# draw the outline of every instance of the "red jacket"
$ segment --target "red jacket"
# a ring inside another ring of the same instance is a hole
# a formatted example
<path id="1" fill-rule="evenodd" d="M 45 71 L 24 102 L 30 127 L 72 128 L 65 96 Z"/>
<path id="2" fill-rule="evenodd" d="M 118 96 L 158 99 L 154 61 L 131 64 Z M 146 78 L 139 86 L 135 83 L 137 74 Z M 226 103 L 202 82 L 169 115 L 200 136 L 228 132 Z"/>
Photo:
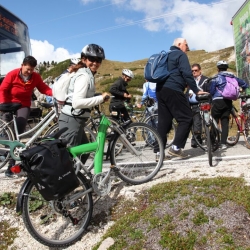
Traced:
<path id="1" fill-rule="evenodd" d="M 34 88 L 36 88 L 43 94 L 47 95 L 52 96 L 52 90 L 49 86 L 44 83 L 41 77 L 38 73 L 34 72 L 33 72 L 29 81 L 25 83 L 19 75 L 19 73 L 21 69 L 19 68 L 11 71 L 7 74 L 2 83 L 0 87 L 0 103 L 3 103 L 18 102 L 22 104 L 22 107 L 30 107 L 31 105 L 31 98 Z"/>

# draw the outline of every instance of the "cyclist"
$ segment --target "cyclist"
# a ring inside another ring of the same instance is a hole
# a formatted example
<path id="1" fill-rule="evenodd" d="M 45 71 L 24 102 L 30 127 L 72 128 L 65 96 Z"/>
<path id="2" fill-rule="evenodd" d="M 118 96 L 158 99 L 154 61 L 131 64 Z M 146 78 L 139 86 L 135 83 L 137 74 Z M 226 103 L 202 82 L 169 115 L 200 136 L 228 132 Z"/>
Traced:
<path id="1" fill-rule="evenodd" d="M 36 87 L 40 93 L 47 95 L 52 96 L 52 92 L 51 88 L 44 83 L 40 75 L 34 71 L 37 64 L 37 60 L 31 56 L 26 56 L 21 64 L 21 68 L 15 69 L 9 72 L 4 79 L 0 87 L 0 103 L 17 103 L 17 102 L 22 104 L 21 108 L 17 112 L 17 129 L 19 134 L 24 132 L 29 115 L 33 91 Z M 8 177 L 13 177 L 13 173 L 9 169 L 15 164 L 15 160 L 10 160 L 7 170 L 4 174 Z M 2 119 L 8 122 L 12 120 L 10 113 L 6 112 L 2 114 Z"/>
<path id="2" fill-rule="evenodd" d="M 101 65 L 102 62 L 105 58 L 105 54 L 103 49 L 101 46 L 94 44 L 89 44 L 84 46 L 81 53 L 81 60 L 86 66 L 86 68 L 79 68 L 76 75 L 71 79 L 68 90 L 68 97 L 66 102 L 61 111 L 59 119 L 59 130 L 67 126 L 68 130 L 62 134 L 62 137 L 66 139 L 70 146 L 74 146 L 86 143 L 88 143 L 88 139 L 84 131 L 85 124 L 90 116 L 90 109 L 95 106 L 105 101 L 109 93 L 103 93 L 97 96 L 94 96 L 95 92 L 95 85 L 94 76 Z M 81 160 L 84 164 L 86 162 L 89 155 L 85 154 L 81 156 Z"/>
<path id="3" fill-rule="evenodd" d="M 124 102 L 130 102 L 132 95 L 128 92 L 126 88 L 128 84 L 128 82 L 132 80 L 133 77 L 134 79 L 134 75 L 132 71 L 128 69 L 123 69 L 122 72 L 122 76 L 117 79 L 113 84 L 110 89 L 110 93 L 114 96 L 111 101 L 109 107 L 110 111 L 114 111 L 112 110 L 118 111 L 118 113 L 123 115 L 124 122 L 125 121 L 130 120 L 130 117 L 126 108 Z"/>
<path id="4" fill-rule="evenodd" d="M 232 108 L 232 100 L 227 99 L 223 98 L 222 94 L 221 93 L 224 88 L 226 84 L 226 77 L 235 78 L 237 81 L 240 87 L 244 90 L 248 87 L 247 83 L 241 79 L 237 78 L 233 73 L 229 72 L 227 72 L 228 67 L 228 63 L 225 61 L 219 61 L 217 64 L 218 73 L 215 77 L 215 78 L 211 80 L 210 84 L 210 92 L 212 96 L 213 101 L 212 102 L 212 108 L 211 112 L 213 117 L 216 121 L 218 123 L 220 119 L 222 129 L 221 142 L 221 149 L 226 149 L 227 147 L 226 143 L 228 135 L 229 116 Z"/>
<path id="5" fill-rule="evenodd" d="M 150 82 L 145 79 L 146 81 L 143 85 L 143 93 L 142 97 L 141 102 L 136 105 L 138 106 L 136 107 L 141 108 L 143 104 L 144 105 L 147 100 L 148 100 L 148 112 L 149 111 L 146 115 L 148 116 L 152 114 L 157 113 L 158 107 L 158 103 L 156 95 L 156 83 L 154 83 Z M 149 98 L 150 98 L 149 101 L 148 98 Z"/>

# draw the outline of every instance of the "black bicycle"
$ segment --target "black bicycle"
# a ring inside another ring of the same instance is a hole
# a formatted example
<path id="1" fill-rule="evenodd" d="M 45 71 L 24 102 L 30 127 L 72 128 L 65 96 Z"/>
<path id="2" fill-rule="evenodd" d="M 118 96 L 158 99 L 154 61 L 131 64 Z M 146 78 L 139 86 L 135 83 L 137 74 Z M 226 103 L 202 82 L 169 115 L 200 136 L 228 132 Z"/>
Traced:
<path id="1" fill-rule="evenodd" d="M 212 152 L 216 151 L 218 149 L 220 141 L 220 130 L 218 127 L 217 123 L 210 113 L 211 109 L 211 95 L 209 94 L 203 94 L 201 95 L 197 95 L 196 98 L 199 103 L 198 102 L 199 110 L 200 112 L 195 114 L 194 116 L 200 116 L 201 120 L 202 128 L 201 126 L 201 131 L 195 131 L 194 126 L 192 126 L 192 130 L 191 130 L 194 138 L 198 146 L 202 149 L 206 151 L 208 155 L 209 165 L 212 166 Z"/>

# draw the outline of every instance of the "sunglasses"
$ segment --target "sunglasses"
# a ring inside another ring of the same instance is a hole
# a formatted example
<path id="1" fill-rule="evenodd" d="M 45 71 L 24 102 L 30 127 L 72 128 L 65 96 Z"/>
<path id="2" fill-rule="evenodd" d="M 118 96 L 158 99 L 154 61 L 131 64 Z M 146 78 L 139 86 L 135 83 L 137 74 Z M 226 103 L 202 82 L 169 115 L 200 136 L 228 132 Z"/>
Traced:
<path id="1" fill-rule="evenodd" d="M 88 56 L 87 59 L 91 62 L 102 63 L 102 58 L 90 56 Z"/>
<path id="2" fill-rule="evenodd" d="M 200 70 L 196 69 L 194 70 L 191 71 L 193 72 L 198 72 Z"/>

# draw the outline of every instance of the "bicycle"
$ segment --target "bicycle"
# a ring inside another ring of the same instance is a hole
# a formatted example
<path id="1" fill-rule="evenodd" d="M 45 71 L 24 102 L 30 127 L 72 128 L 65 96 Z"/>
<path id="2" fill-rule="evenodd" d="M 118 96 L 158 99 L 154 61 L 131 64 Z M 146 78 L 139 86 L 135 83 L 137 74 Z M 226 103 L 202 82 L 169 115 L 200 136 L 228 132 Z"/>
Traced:
<path id="1" fill-rule="evenodd" d="M 13 118 L 10 122 L 6 122 L 0 119 L 0 140 L 4 140 L 10 143 L 1 144 L 0 142 L 0 169 L 5 166 L 5 165 L 9 160 L 11 158 L 17 161 L 21 160 L 20 159 L 19 154 L 22 150 L 29 148 L 42 134 L 42 133 L 47 131 L 48 127 L 51 123 L 57 116 L 54 108 L 50 111 L 48 113 L 43 119 L 31 129 L 20 134 L 18 133 L 16 119 L 16 111 L 21 107 L 21 103 L 2 103 L 0 106 L 0 110 L 3 112 L 9 112 Z M 39 104 L 45 108 L 52 108 L 54 104 L 43 103 Z M 31 137 L 27 140 L 27 135 L 31 135 Z M 15 151 L 13 151 L 13 145 L 14 145 Z M 24 142 L 24 139 L 28 141 Z M 12 142 L 13 140 L 14 144 Z"/>
<path id="2" fill-rule="evenodd" d="M 125 129 L 120 125 L 112 124 L 103 113 L 95 142 L 67 148 L 74 160 L 75 174 L 76 172 L 80 184 L 76 189 L 59 200 L 46 201 L 41 195 L 33 182 L 27 177 L 18 194 L 16 210 L 18 213 L 22 213 L 23 220 L 26 227 L 30 234 L 39 242 L 49 247 L 66 247 L 72 245 L 81 238 L 89 224 L 92 215 L 93 207 L 93 203 L 92 192 L 101 197 L 105 196 L 110 192 L 111 188 L 112 173 L 117 175 L 126 182 L 132 184 L 139 184 L 144 183 L 150 180 L 157 174 L 161 167 L 163 162 L 164 154 L 163 144 L 159 135 L 153 128 L 143 123 L 132 123 Z M 108 127 L 114 132 L 113 143 L 111 151 L 111 164 L 106 172 L 103 172 L 103 154 L 106 134 Z M 155 140 L 155 146 L 158 144 L 161 152 L 159 162 L 156 163 L 152 147 L 146 146 L 145 138 L 141 134 L 146 131 L 153 133 Z M 91 167 L 86 167 L 80 160 L 80 154 L 95 152 L 93 171 Z M 16 173 L 22 170 L 28 172 L 28 163 L 21 155 L 21 163 L 11 168 Z M 117 156 L 115 153 L 116 143 L 123 143 L 124 150 Z M 10 145 L 11 152 L 15 150 L 15 142 L 0 141 L 1 144 Z M 63 128 L 55 135 L 50 137 L 58 138 L 64 130 Z M 35 154 L 33 147 L 33 153 Z"/>
<path id="3" fill-rule="evenodd" d="M 144 103 L 145 109 L 142 111 L 134 111 L 133 106 L 130 107 L 129 114 L 132 119 L 138 122 L 142 122 L 147 124 L 151 126 L 156 129 L 157 129 L 158 121 L 158 113 L 153 113 L 149 111 L 149 107 L 153 106 L 152 105 L 152 98 L 151 98 L 148 96 L 145 101 L 145 105 Z M 173 143 L 175 137 L 177 126 L 177 122 L 174 120 L 173 120 L 171 129 L 167 135 L 167 143 L 165 148 L 169 148 Z M 118 113 L 114 113 L 118 116 L 117 121 L 119 122 L 122 120 L 122 116 L 121 115 L 120 117 Z M 138 119 L 138 115 L 139 113 L 139 117 Z"/>
<path id="4" fill-rule="evenodd" d="M 200 110 L 201 111 L 193 116 L 197 115 L 201 116 L 201 125 L 202 123 L 201 131 L 194 131 L 194 127 L 192 125 L 191 131 L 198 146 L 202 149 L 207 152 L 208 156 L 209 165 L 212 166 L 212 152 L 216 151 L 219 147 L 220 137 L 220 130 L 215 119 L 211 116 L 210 112 L 211 108 L 211 95 L 209 94 L 203 94 L 201 95 L 197 95 L 196 98 L 199 103 L 198 104 Z"/>
<path id="5" fill-rule="evenodd" d="M 250 139 L 249 135 L 250 123 L 250 104 L 246 102 L 249 97 L 250 99 L 250 95 L 241 94 L 239 97 L 241 100 L 241 111 L 238 115 L 238 111 L 234 105 L 232 107 L 231 114 L 229 122 L 229 131 L 227 140 L 227 144 L 231 146 L 233 146 L 237 144 L 239 140 L 241 134 L 243 134 L 245 142 L 247 148 L 250 149 Z"/>

